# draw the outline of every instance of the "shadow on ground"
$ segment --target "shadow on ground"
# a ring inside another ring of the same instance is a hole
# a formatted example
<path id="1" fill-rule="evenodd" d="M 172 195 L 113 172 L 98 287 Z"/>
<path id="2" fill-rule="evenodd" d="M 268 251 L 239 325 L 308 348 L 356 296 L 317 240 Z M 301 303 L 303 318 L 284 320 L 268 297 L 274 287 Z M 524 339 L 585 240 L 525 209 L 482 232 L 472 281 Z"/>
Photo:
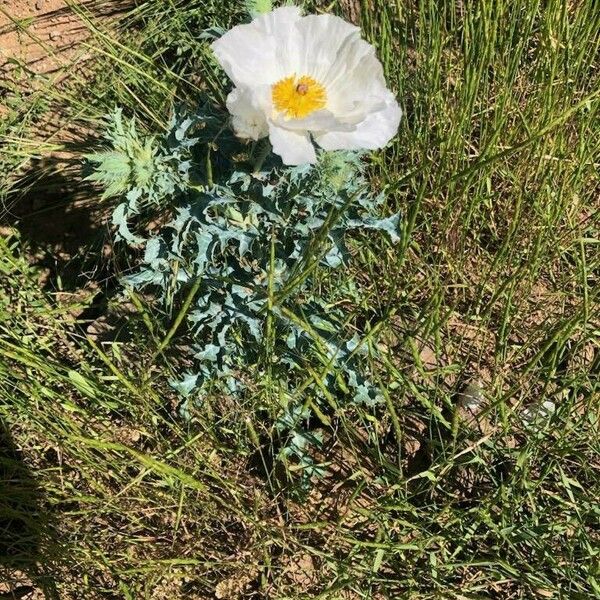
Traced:
<path id="1" fill-rule="evenodd" d="M 33 263 L 47 271 L 44 282 L 50 291 L 77 289 L 87 279 L 103 277 L 99 271 L 98 256 L 102 256 L 102 249 L 106 235 L 106 208 L 99 205 L 97 197 L 91 187 L 81 182 L 81 157 L 84 150 L 72 149 L 72 156 L 50 157 L 34 161 L 7 198 L 0 212 L 0 225 L 18 230 L 27 246 Z"/>
<path id="2" fill-rule="evenodd" d="M 0 421 L 0 600 L 11 600 L 21 598 L 42 598 L 57 599 L 58 596 L 48 572 L 53 545 L 51 518 L 44 510 L 43 495 L 17 449 L 5 424 Z"/>

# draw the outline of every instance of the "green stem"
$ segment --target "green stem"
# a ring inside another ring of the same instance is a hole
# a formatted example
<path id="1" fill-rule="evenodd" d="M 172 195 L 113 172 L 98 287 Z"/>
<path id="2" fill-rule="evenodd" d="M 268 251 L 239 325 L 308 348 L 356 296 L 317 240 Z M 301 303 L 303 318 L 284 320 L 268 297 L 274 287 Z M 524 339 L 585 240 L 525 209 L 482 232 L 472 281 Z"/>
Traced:
<path id="1" fill-rule="evenodd" d="M 154 358 L 160 354 L 166 349 L 185 318 L 198 291 L 202 283 L 202 279 L 198 278 L 188 293 L 183 305 L 174 322 L 163 341 L 159 345 L 155 353 Z"/>
<path id="2" fill-rule="evenodd" d="M 266 159 L 272 151 L 272 146 L 268 140 L 264 140 L 259 146 L 258 150 L 258 154 L 254 160 L 253 167 L 253 173 L 259 173 Z"/>

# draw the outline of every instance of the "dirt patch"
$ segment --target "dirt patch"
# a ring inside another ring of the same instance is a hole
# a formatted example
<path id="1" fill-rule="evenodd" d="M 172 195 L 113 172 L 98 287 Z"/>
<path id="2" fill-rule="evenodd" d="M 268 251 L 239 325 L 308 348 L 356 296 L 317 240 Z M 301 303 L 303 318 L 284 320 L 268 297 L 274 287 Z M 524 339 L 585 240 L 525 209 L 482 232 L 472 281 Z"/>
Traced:
<path id="1" fill-rule="evenodd" d="M 87 37 L 88 29 L 79 17 L 61 0 L 4 0 L 0 5 L 0 54 L 1 67 L 7 72 L 16 72 L 19 68 L 26 69 L 31 74 L 39 74 L 50 73 L 64 66 L 66 61 L 71 60 L 79 43 Z"/>
<path id="2" fill-rule="evenodd" d="M 24 240 L 29 262 L 41 267 L 40 284 L 52 291 L 71 292 L 85 286 L 90 279 L 103 279 L 107 277 L 103 252 L 107 207 L 98 205 L 92 189 L 79 183 L 75 187 L 72 182 L 81 180 L 82 156 L 94 135 L 90 132 L 65 123 L 58 107 L 49 106 L 35 118 L 35 126 L 24 135 L 40 139 L 39 158 L 27 159 L 12 168 L 12 178 L 19 181 L 16 185 L 6 183 L 6 192 L 0 211 L 0 223 L 4 235 L 10 235 L 16 229 Z M 55 89 L 89 80 L 94 72 L 92 54 L 87 44 L 95 45 L 88 20 L 106 28 L 132 4 L 132 0 L 83 0 L 79 2 L 68 0 L 0 0 L 0 118 L 6 116 L 8 121 L 17 125 L 34 104 L 31 99 L 52 95 Z M 31 153 L 31 143 L 26 141 L 21 151 L 27 156 Z"/>
<path id="3" fill-rule="evenodd" d="M 0 600 L 16 600 L 20 599 L 33 600 L 44 600 L 44 594 L 33 585 L 29 577 L 20 571 L 16 570 L 6 576 L 10 579 L 9 580 L 0 582 Z"/>
<path id="4" fill-rule="evenodd" d="M 71 75 L 73 61 L 84 60 L 88 52 L 82 44 L 89 36 L 89 29 L 85 21 L 86 17 L 78 14 L 78 10 L 70 7 L 65 0 L 0 0 L 0 71 L 6 86 L 19 83 L 23 76 L 28 80 L 33 76 L 51 74 L 63 70 L 62 77 L 67 75 L 65 71 L 68 66 Z M 117 14 L 125 8 L 125 2 L 107 1 L 94 2 L 88 1 L 76 3 L 83 15 L 106 17 Z"/>
<path id="5" fill-rule="evenodd" d="M 344 17 L 351 22 L 357 25 L 360 23 L 361 5 L 359 0 L 341 0 L 340 4 Z"/>

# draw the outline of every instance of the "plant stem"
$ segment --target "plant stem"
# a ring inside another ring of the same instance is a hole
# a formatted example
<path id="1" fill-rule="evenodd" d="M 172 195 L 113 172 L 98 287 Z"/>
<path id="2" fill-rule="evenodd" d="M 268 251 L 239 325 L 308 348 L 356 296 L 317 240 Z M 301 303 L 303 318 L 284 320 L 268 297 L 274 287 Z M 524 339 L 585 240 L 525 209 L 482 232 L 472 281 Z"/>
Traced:
<path id="1" fill-rule="evenodd" d="M 187 315 L 194 299 L 202 283 L 202 279 L 198 278 L 190 289 L 186 298 L 173 324 L 165 337 L 158 347 L 154 355 L 155 357 L 164 352 L 170 343 L 173 337 L 179 328 L 184 319 Z"/>

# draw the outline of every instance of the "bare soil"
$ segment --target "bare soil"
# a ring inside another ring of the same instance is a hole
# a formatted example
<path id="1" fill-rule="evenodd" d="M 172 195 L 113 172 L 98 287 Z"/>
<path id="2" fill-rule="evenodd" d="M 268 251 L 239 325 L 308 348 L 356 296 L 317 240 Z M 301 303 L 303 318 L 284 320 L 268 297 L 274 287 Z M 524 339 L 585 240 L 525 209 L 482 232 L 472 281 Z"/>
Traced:
<path id="1" fill-rule="evenodd" d="M 31 75 L 47 75 L 56 73 L 68 66 L 70 74 L 73 61 L 86 59 L 87 51 L 82 44 L 89 36 L 89 30 L 85 22 L 65 0 L 0 0 L 0 72 L 4 85 L 11 81 L 17 83 L 25 71 L 29 80 Z M 92 16 L 111 16 L 119 13 L 129 2 L 100 0 L 96 1 L 77 2 L 77 8 Z M 68 74 L 62 73 L 62 78 Z"/>
<path id="2" fill-rule="evenodd" d="M 72 59 L 79 43 L 87 37 L 87 27 L 66 4 L 63 0 L 3 0 L 0 4 L 0 63 L 5 72 L 14 71 L 20 64 L 35 74 L 51 73 L 62 67 L 68 59 Z"/>

